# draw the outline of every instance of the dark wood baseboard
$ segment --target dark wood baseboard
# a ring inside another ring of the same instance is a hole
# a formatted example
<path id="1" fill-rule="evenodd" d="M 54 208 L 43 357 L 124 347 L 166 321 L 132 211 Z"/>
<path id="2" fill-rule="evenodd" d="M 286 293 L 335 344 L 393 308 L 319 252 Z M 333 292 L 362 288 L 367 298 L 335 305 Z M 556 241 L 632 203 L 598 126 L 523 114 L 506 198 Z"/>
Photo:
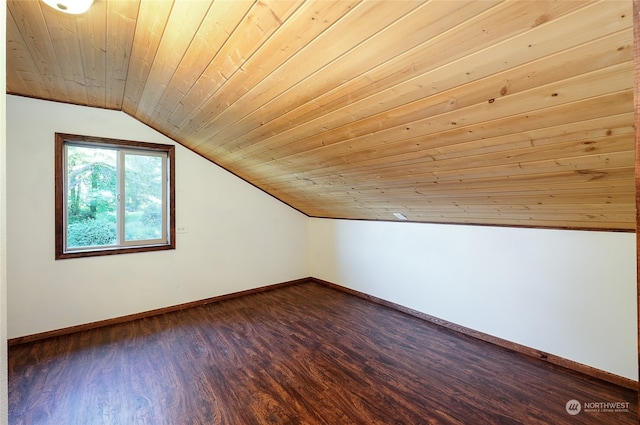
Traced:
<path id="1" fill-rule="evenodd" d="M 638 390 L 638 382 L 634 380 L 614 374 L 564 358 L 538 350 L 462 326 L 386 300 L 361 292 L 330 282 L 316 278 L 309 278 L 313 281 L 359 297 L 410 315 L 445 328 L 450 329 L 462 334 L 538 359 L 599 379 L 636 391 Z"/>
<path id="2" fill-rule="evenodd" d="M 8 345 L 11 346 L 108 326 L 200 306 L 224 300 L 262 292 L 311 281 L 339 290 L 393 309 L 465 335 L 541 360 L 599 379 L 633 390 L 638 390 L 638 382 L 633 380 L 567 359 L 500 338 L 459 325 L 401 305 L 318 278 L 308 277 L 214 297 L 148 311 L 60 329 L 19 337 L 8 339 Z"/>
<path id="3" fill-rule="evenodd" d="M 177 311 L 200 306 L 220 301 L 275 289 L 291 285 L 307 282 L 311 280 L 309 277 L 275 284 L 256 288 L 189 302 L 185 303 L 133 314 L 89 323 L 63 328 L 25 336 L 13 338 L 7 340 L 8 346 L 12 346 L 16 345 L 74 333 L 127 322 Z"/>

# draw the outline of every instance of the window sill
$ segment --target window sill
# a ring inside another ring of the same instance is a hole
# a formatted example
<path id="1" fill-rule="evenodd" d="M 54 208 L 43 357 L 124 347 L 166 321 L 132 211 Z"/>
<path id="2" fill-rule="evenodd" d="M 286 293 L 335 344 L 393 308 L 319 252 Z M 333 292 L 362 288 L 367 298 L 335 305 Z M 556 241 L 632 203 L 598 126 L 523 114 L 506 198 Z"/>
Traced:
<path id="1" fill-rule="evenodd" d="M 167 250 L 171 250 L 175 249 L 175 244 L 161 244 L 157 245 L 150 245 L 126 247 L 106 248 L 71 251 L 69 252 L 56 253 L 56 260 L 64 259 L 89 257 L 113 255 L 143 252 L 147 252 Z"/>

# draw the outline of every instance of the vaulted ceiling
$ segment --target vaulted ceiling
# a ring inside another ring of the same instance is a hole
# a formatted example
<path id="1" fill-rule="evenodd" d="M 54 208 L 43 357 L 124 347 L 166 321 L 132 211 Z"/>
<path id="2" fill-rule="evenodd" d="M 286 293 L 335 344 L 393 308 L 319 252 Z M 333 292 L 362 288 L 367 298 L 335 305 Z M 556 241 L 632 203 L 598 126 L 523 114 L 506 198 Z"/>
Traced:
<path id="1" fill-rule="evenodd" d="M 89 12 L 79 16 L 65 15 L 38 1 L 7 0 L 7 92 L 16 95 L 123 111 L 312 217 L 395 220 L 393 213 L 403 213 L 410 221 L 625 230 L 635 229 L 632 1 L 620 1 L 421 1 L 141 0 L 96 0 Z"/>

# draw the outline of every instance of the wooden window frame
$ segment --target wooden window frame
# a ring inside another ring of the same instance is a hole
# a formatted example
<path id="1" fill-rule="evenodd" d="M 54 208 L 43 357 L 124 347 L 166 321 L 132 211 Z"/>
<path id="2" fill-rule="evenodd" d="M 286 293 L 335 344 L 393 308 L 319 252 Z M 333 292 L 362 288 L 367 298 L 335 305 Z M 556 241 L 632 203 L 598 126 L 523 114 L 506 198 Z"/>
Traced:
<path id="1" fill-rule="evenodd" d="M 55 133 L 55 260 L 88 257 L 175 249 L 175 146 L 162 144 L 125 140 L 60 133 Z M 168 175 L 168 188 L 167 211 L 169 216 L 167 222 L 167 243 L 131 246 L 101 247 L 84 250 L 65 251 L 65 204 L 64 200 L 65 190 L 65 156 L 64 151 L 66 143 L 79 143 L 118 147 L 125 149 L 165 152 L 168 159 L 167 171 Z"/>

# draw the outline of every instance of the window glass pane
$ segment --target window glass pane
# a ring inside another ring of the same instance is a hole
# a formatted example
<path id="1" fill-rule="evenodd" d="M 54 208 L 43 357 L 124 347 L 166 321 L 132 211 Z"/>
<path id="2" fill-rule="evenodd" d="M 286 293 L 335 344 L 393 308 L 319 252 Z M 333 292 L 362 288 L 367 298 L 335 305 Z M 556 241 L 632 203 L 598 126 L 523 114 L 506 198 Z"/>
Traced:
<path id="1" fill-rule="evenodd" d="M 67 155 L 67 247 L 72 248 L 115 245 L 117 240 L 116 225 L 116 216 L 117 206 L 116 199 L 117 189 L 116 152 L 110 149 L 96 148 L 68 145 Z"/>
<path id="2" fill-rule="evenodd" d="M 124 233 L 125 241 L 163 239 L 163 157 L 155 155 L 125 154 L 124 158 L 125 164 L 125 210 Z"/>

